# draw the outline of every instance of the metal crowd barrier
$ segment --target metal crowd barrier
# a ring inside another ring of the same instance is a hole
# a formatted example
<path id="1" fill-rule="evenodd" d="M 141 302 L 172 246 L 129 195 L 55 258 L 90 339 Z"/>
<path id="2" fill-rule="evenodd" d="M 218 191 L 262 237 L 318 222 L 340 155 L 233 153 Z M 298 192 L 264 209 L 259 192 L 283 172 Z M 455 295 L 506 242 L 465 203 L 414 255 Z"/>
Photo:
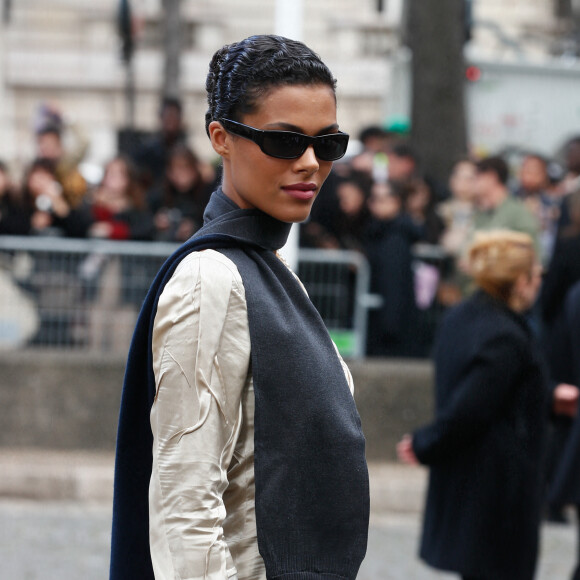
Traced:
<path id="1" fill-rule="evenodd" d="M 177 246 L 173 244 L 153 242 L 123 242 L 42 237 L 0 236 L 0 348 L 63 349 L 126 354 L 141 304 L 154 276 L 166 258 Z M 300 249 L 298 274 L 343 355 L 349 357 L 363 357 L 365 352 L 366 324 L 368 307 L 369 269 L 366 259 L 359 252 Z"/>
<path id="2" fill-rule="evenodd" d="M 322 317 L 341 354 L 346 357 L 357 358 L 364 357 L 366 350 L 367 310 L 374 305 L 370 293 L 370 269 L 366 259 L 360 252 L 340 250 L 300 249 L 298 255 L 298 274 L 306 289 L 310 298 Z"/>

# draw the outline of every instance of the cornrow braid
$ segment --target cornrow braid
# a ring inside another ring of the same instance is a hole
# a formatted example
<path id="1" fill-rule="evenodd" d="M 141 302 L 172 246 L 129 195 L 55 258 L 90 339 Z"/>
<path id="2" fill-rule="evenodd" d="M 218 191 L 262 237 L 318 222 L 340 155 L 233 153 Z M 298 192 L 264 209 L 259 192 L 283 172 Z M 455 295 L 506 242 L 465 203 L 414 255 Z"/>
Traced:
<path id="1" fill-rule="evenodd" d="M 227 58 L 230 45 L 226 45 L 216 52 L 213 56 L 209 66 L 209 72 L 206 79 L 206 88 L 208 103 L 208 109 L 205 116 L 206 131 L 209 135 L 208 127 L 210 122 L 216 117 L 216 94 L 218 94 L 220 82 L 222 75 L 222 65 Z"/>
<path id="2" fill-rule="evenodd" d="M 215 53 L 210 63 L 206 83 L 208 107 L 205 118 L 206 131 L 209 136 L 209 124 L 214 120 L 225 118 L 240 120 L 240 116 L 254 111 L 257 107 L 259 98 L 274 87 L 284 85 L 308 85 L 321 84 L 329 86 L 334 91 L 336 87 L 336 81 L 330 71 L 317 54 L 301 42 L 273 35 L 257 35 L 233 44 L 224 46 Z"/>

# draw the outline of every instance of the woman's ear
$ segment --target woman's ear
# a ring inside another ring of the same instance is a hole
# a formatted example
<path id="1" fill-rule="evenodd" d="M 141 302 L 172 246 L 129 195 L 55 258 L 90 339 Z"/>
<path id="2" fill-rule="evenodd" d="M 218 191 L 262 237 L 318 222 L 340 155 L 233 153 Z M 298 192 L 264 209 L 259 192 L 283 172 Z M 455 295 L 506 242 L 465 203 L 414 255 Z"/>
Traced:
<path id="1" fill-rule="evenodd" d="M 213 148 L 216 152 L 219 155 L 223 158 L 227 158 L 229 154 L 230 141 L 228 133 L 218 121 L 212 121 L 209 125 L 208 129 L 211 142 Z"/>

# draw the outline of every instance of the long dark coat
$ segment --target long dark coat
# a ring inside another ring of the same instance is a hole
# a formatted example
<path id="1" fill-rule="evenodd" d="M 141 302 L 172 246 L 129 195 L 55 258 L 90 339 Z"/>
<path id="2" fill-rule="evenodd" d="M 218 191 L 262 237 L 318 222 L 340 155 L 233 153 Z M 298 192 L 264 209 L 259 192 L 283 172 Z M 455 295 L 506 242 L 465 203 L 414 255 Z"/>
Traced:
<path id="1" fill-rule="evenodd" d="M 556 505 L 564 505 L 569 504 L 580 505 L 580 415 L 574 421 L 570 436 L 564 449 L 561 460 L 554 476 L 550 496 L 550 501 Z M 580 282 L 577 282 L 568 292 L 564 305 L 565 325 L 562 329 L 562 334 L 559 342 L 569 364 L 568 374 L 571 378 L 570 382 L 576 385 L 580 385 Z"/>
<path id="2" fill-rule="evenodd" d="M 560 382 L 572 382 L 571 377 L 567 376 L 568 362 L 561 343 L 563 335 L 563 328 L 566 324 L 564 311 L 564 303 L 568 292 L 573 285 L 580 280 L 580 261 L 578 257 L 580 253 L 580 236 L 560 239 L 557 243 L 552 260 L 542 285 L 542 291 L 539 302 L 542 319 L 543 342 L 551 373 L 554 379 Z"/>
<path id="3" fill-rule="evenodd" d="M 413 438 L 413 448 L 419 460 L 431 468 L 420 553 L 421 557 L 434 567 L 484 579 L 503 580 L 532 580 L 537 557 L 541 499 L 541 469 L 548 388 L 544 366 L 533 336 L 524 319 L 485 293 L 479 292 L 450 311 L 442 323 L 434 354 L 436 370 L 436 419 L 432 424 L 417 431 Z"/>
<path id="4" fill-rule="evenodd" d="M 569 237 L 561 237 L 557 241 L 552 259 L 542 285 L 542 291 L 539 303 L 542 320 L 542 345 L 550 371 L 551 378 L 557 383 L 578 384 L 571 368 L 571 357 L 568 352 L 568 318 L 564 306 L 567 294 L 572 286 L 580 280 L 580 235 Z M 546 476 L 549 487 L 553 487 L 555 471 L 562 458 L 562 454 L 570 435 L 573 419 L 566 416 L 558 415 L 551 418 L 547 471 Z"/>
<path id="5" fill-rule="evenodd" d="M 419 324 L 419 312 L 415 303 L 412 245 L 418 240 L 419 230 L 406 218 L 399 216 L 392 220 L 371 220 L 366 229 L 364 244 L 371 271 L 371 291 L 382 298 L 382 306 L 377 310 L 371 312 L 368 321 L 367 354 L 373 356 L 407 357 L 419 355 L 422 340 Z"/>

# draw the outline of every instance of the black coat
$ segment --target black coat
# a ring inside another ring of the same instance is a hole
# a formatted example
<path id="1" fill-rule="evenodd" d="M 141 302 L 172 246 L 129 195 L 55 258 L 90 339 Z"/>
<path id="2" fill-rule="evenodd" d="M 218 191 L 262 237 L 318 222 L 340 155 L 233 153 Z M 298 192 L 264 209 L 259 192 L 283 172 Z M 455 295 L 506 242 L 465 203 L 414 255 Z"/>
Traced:
<path id="1" fill-rule="evenodd" d="M 542 314 L 545 321 L 552 321 L 562 309 L 566 295 L 571 286 L 580 279 L 580 260 L 577 259 L 580 252 L 580 236 L 559 239 L 557 244 L 545 278 L 543 284 L 541 298 L 541 304 Z"/>
<path id="2" fill-rule="evenodd" d="M 371 271 L 371 291 L 381 297 L 382 305 L 376 310 L 370 312 L 368 323 L 367 352 L 368 356 L 384 356 L 401 357 L 418 355 L 421 341 L 418 329 L 419 315 L 415 300 L 412 246 L 418 239 L 418 231 L 409 220 L 401 216 L 389 221 L 371 220 L 366 230 L 364 244 Z"/>
<path id="3" fill-rule="evenodd" d="M 414 451 L 419 460 L 431 468 L 420 555 L 425 561 L 434 567 L 480 578 L 498 580 L 532 580 L 537 556 L 541 498 L 541 470 L 548 386 L 544 366 L 533 336 L 524 319 L 490 296 L 480 291 L 448 313 L 441 325 L 435 351 L 436 381 L 436 419 L 432 424 L 417 431 L 413 438 Z"/>
<path id="4" fill-rule="evenodd" d="M 6 193 L 4 198 L 0 198 L 0 235 L 27 235 L 30 230 L 30 219 L 28 214 L 22 206 L 12 201 L 12 200 Z"/>
<path id="5" fill-rule="evenodd" d="M 568 361 L 563 356 L 563 345 L 560 344 L 563 328 L 565 324 L 563 309 L 564 301 L 569 290 L 580 278 L 580 236 L 575 236 L 558 240 L 553 257 L 543 283 L 540 304 L 543 324 L 542 325 L 543 343 L 552 376 L 558 382 L 572 382 L 571 378 L 566 375 Z"/>
<path id="6" fill-rule="evenodd" d="M 574 422 L 558 467 L 554 475 L 550 493 L 550 501 L 556 505 L 575 504 L 580 506 L 580 420 L 577 416 Z M 568 362 L 567 374 L 570 378 L 570 382 L 576 385 L 580 385 L 580 282 L 577 282 L 569 291 L 564 304 L 564 316 L 565 324 L 561 329 L 561 335 L 558 341 L 564 353 L 564 357 Z"/>

